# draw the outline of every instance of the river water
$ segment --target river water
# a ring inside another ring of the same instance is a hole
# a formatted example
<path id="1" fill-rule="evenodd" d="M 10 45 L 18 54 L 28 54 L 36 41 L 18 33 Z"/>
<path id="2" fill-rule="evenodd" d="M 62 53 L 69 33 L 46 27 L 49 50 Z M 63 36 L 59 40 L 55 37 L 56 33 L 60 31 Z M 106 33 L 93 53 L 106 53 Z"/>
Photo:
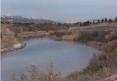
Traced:
<path id="1" fill-rule="evenodd" d="M 98 49 L 88 46 L 85 45 L 85 44 L 69 42 L 57 41 L 45 38 L 41 38 L 37 39 L 32 39 L 25 41 L 27 42 L 27 46 L 25 48 L 18 50 L 7 53 L 2 55 L 2 81 L 9 81 L 9 79 L 13 73 L 17 73 L 26 71 L 31 65 L 35 65 L 41 69 L 41 70 L 46 71 L 48 67 L 48 66 L 52 61 L 54 68 L 54 70 L 58 72 L 61 72 L 62 75 L 66 75 L 72 72 L 76 71 L 80 71 L 87 66 L 89 62 L 93 55 L 98 53 L 99 51 Z"/>

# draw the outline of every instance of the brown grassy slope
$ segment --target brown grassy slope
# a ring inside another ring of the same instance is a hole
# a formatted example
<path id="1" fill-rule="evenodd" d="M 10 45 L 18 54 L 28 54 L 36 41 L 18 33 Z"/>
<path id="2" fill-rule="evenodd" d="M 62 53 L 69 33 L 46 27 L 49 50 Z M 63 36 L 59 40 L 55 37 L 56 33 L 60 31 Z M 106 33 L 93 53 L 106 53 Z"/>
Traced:
<path id="1" fill-rule="evenodd" d="M 6 24 L 2 24 L 1 27 L 1 43 L 2 41 L 1 45 L 2 43 L 1 47 L 3 48 L 7 48 L 12 47 L 12 46 L 16 40 L 15 35 L 14 37 L 14 32 L 9 29 L 13 26 L 9 24 L 8 25 Z"/>
<path id="2" fill-rule="evenodd" d="M 14 49 L 16 47 L 13 45 L 20 44 L 22 45 L 19 47 L 18 48 L 22 47 L 23 46 L 24 46 L 23 42 L 18 38 L 16 37 L 16 33 L 14 31 L 14 27 L 13 29 L 14 25 L 12 24 L 2 24 L 1 27 L 1 52 L 6 52 Z"/>

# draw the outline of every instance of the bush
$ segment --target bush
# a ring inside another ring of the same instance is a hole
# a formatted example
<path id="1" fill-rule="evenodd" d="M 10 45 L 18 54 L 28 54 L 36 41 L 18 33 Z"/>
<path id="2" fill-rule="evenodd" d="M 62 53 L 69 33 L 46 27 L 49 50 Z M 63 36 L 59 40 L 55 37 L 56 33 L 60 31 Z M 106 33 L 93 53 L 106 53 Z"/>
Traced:
<path id="1" fill-rule="evenodd" d="M 102 31 L 93 31 L 91 32 L 81 32 L 81 35 L 80 40 L 83 41 L 94 41 L 103 42 L 105 39 L 104 40 L 105 36 L 108 32 Z"/>
<path id="2" fill-rule="evenodd" d="M 117 22 L 117 16 L 115 19 L 115 22 Z"/>

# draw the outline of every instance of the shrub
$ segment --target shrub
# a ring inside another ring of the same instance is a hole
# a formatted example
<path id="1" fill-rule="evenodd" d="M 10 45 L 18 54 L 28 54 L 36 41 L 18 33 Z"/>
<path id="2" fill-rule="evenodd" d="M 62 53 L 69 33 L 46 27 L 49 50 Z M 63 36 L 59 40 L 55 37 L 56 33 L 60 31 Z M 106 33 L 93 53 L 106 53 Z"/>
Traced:
<path id="1" fill-rule="evenodd" d="M 115 22 L 117 22 L 117 16 L 115 19 Z"/>

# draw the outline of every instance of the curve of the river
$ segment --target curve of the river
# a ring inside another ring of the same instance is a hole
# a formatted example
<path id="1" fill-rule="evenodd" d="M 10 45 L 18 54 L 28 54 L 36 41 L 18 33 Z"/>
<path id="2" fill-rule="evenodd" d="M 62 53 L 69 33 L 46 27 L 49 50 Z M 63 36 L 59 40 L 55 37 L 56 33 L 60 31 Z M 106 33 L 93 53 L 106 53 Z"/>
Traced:
<path id="1" fill-rule="evenodd" d="M 41 38 L 37 39 L 33 39 L 27 40 L 27 46 L 25 48 L 15 51 L 10 52 L 2 55 L 2 79 L 5 81 L 9 81 L 9 76 L 15 73 L 21 72 L 27 70 L 27 69 L 30 65 L 34 65 L 39 66 L 40 69 L 45 70 L 48 68 L 48 64 L 51 62 L 53 62 L 54 68 L 56 71 L 60 72 L 64 75 L 68 74 L 74 71 L 78 71 L 81 70 L 87 66 L 89 62 L 93 55 L 98 53 L 99 51 L 98 49 L 88 46 L 84 45 L 86 44 L 76 43 L 72 43 L 57 41 L 45 38 Z"/>

